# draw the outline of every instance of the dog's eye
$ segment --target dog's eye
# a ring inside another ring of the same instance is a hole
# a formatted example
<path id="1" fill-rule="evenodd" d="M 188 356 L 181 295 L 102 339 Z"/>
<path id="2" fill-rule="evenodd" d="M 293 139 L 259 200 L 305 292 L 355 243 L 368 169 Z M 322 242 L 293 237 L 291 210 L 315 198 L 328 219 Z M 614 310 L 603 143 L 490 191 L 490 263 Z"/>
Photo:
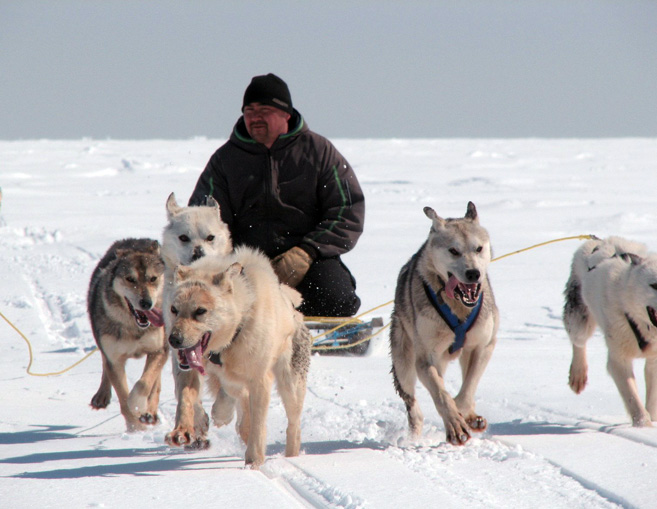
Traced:
<path id="1" fill-rule="evenodd" d="M 134 284 L 137 282 L 135 278 L 132 276 L 128 276 L 125 278 L 129 283 Z"/>
<path id="2" fill-rule="evenodd" d="M 170 310 L 173 315 L 177 315 L 178 313 L 178 311 L 176 307 L 172 305 L 170 309 Z"/>
<path id="3" fill-rule="evenodd" d="M 184 243 L 186 243 L 190 242 L 190 238 L 186 235 L 185 236 L 184 234 L 179 236 L 179 240 Z"/>
<path id="4" fill-rule="evenodd" d="M 482 245 L 481 247 L 480 245 L 479 247 L 477 247 L 476 251 L 477 253 L 481 253 L 483 249 Z"/>
<path id="5" fill-rule="evenodd" d="M 150 278 L 150 282 L 152 283 L 156 282 L 158 278 L 156 277 L 158 276 L 153 276 Z"/>
<path id="6" fill-rule="evenodd" d="M 215 236 L 213 235 L 208 235 L 206 239 L 208 242 L 212 242 L 215 238 Z"/>
<path id="7" fill-rule="evenodd" d="M 460 252 L 456 249 L 454 248 L 450 248 L 449 250 L 450 254 L 451 254 L 456 257 L 459 256 L 460 256 Z"/>
<path id="8" fill-rule="evenodd" d="M 200 316 L 204 315 L 207 311 L 207 309 L 203 308 L 197 308 L 195 312 L 194 313 L 194 317 L 197 318 Z"/>

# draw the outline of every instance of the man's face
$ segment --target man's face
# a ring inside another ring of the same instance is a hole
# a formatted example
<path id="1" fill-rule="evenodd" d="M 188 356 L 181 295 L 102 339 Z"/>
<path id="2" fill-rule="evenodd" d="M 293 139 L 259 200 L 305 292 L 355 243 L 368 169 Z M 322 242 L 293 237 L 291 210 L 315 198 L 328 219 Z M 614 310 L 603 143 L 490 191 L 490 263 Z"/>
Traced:
<path id="1" fill-rule="evenodd" d="M 261 143 L 270 148 L 279 136 L 288 132 L 288 120 L 291 118 L 289 114 L 275 107 L 258 103 L 252 103 L 244 107 L 243 113 L 246 127 L 249 134 L 256 142 Z"/>

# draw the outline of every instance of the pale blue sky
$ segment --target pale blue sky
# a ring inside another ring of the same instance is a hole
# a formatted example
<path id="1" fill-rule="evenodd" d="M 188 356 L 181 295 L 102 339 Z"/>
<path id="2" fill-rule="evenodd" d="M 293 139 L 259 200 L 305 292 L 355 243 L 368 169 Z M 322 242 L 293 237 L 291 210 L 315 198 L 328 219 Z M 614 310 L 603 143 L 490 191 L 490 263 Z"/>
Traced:
<path id="1" fill-rule="evenodd" d="M 253 75 L 274 72 L 287 81 L 295 104 L 315 131 L 332 138 L 417 137 L 566 137 L 657 136 L 657 2 L 652 0 L 588 0 L 314 1 L 200 1 L 0 0 L 0 139 L 106 137 L 123 139 L 211 137 L 226 138 L 239 115 L 243 92 Z"/>

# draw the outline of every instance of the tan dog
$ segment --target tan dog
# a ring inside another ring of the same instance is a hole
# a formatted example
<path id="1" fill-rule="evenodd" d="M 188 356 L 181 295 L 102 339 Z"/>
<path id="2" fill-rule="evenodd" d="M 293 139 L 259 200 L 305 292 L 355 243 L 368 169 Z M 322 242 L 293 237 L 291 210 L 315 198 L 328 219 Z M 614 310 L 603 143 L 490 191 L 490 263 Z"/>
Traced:
<path id="1" fill-rule="evenodd" d="M 237 406 L 237 430 L 246 444 L 246 464 L 256 468 L 264 462 L 266 439 L 266 420 L 272 385 L 274 378 L 288 418 L 286 456 L 298 456 L 300 448 L 300 420 L 306 389 L 306 379 L 310 358 L 311 338 L 300 313 L 295 310 L 302 301 L 297 291 L 279 283 L 268 259 L 258 251 L 240 246 L 230 256 L 202 258 L 188 267 L 180 266 L 175 275 L 170 307 L 165 311 L 166 327 L 170 345 L 178 351 L 178 361 L 183 369 L 191 369 L 207 377 L 216 398 L 212 408 L 212 417 L 217 427 L 231 423 Z M 204 429 L 198 427 L 196 411 L 200 405 L 198 387 L 177 386 L 178 408 L 175 429 L 165 437 L 170 445 L 208 446 Z"/>
<path id="2" fill-rule="evenodd" d="M 431 208 L 425 206 L 424 213 L 433 221 L 428 240 L 401 270 L 398 278 L 391 324 L 390 341 L 394 386 L 406 405 L 411 433 L 416 437 L 422 432 L 423 416 L 415 396 L 415 385 L 418 377 L 430 393 L 437 409 L 444 422 L 447 441 L 455 445 L 464 444 L 470 437 L 472 431 L 483 431 L 487 426 L 487 421 L 475 412 L 475 391 L 494 349 L 499 319 L 494 297 L 486 272 L 492 255 L 488 233 L 479 223 L 477 212 L 473 203 L 469 201 L 465 217 L 455 219 L 443 219 Z M 454 398 L 447 392 L 443 378 L 449 362 L 459 358 L 463 381 L 458 395 Z"/>
<path id="3" fill-rule="evenodd" d="M 161 386 L 161 372 L 168 356 L 168 345 L 165 340 L 161 307 L 164 268 L 158 241 L 149 239 L 125 239 L 114 243 L 95 268 L 91 278 L 87 301 L 92 330 L 103 359 L 103 371 L 100 387 L 90 402 L 93 409 L 106 408 L 110 402 L 112 386 L 116 392 L 128 431 L 143 430 L 146 424 L 155 424 L 158 420 L 157 411 Z M 125 370 L 127 359 L 137 358 L 147 355 L 143 375 L 129 392 Z"/>

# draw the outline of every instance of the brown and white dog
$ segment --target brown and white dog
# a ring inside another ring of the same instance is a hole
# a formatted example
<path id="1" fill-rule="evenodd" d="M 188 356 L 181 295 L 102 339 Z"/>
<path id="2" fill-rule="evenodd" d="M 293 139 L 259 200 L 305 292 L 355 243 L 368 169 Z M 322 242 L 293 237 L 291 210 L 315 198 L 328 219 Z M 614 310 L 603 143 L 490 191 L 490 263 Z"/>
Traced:
<path id="1" fill-rule="evenodd" d="M 113 387 L 116 393 L 129 432 L 144 429 L 146 424 L 155 424 L 158 420 L 157 412 L 161 387 L 161 372 L 168 358 L 168 344 L 165 340 L 161 307 L 164 278 L 164 266 L 158 241 L 150 239 L 131 239 L 118 240 L 109 248 L 92 273 L 87 298 L 87 306 L 93 334 L 102 356 L 103 370 L 100 387 L 91 400 L 91 406 L 95 409 L 107 408 Z M 146 359 L 143 374 L 131 391 L 128 387 L 125 370 L 127 359 L 138 358 L 145 355 Z"/>

